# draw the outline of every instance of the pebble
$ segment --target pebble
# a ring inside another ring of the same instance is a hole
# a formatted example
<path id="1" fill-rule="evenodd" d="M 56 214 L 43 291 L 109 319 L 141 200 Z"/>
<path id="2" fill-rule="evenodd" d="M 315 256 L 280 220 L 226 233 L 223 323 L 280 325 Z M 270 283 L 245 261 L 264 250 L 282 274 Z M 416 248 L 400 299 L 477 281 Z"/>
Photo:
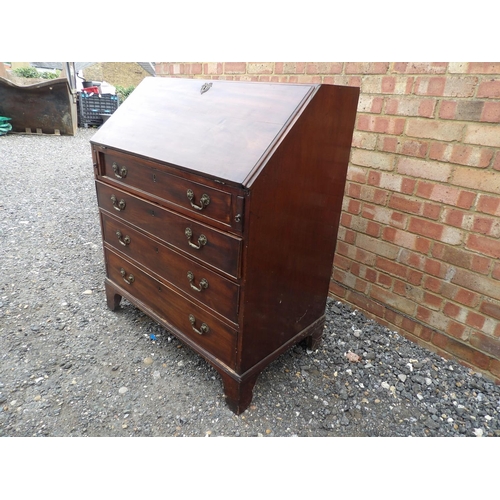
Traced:
<path id="1" fill-rule="evenodd" d="M 0 369 L 0 436 L 135 436 L 144 437 L 197 436 L 341 437 L 354 436 L 420 437 L 433 436 L 500 437 L 500 387 L 472 370 L 421 347 L 339 301 L 327 300 L 324 336 L 315 352 L 300 344 L 283 353 L 258 376 L 251 406 L 238 417 L 230 411 L 224 401 L 222 380 L 215 369 L 169 333 L 124 299 L 114 313 L 106 307 L 105 266 L 89 142 L 96 129 L 79 129 L 75 137 L 8 135 L 0 137 L 2 165 L 0 233 L 3 237 L 0 252 L 2 279 L 0 286 L 0 335 L 2 342 Z M 76 165 L 64 171 L 64 183 L 60 183 L 60 165 Z M 349 352 L 359 356 L 359 360 L 343 355 Z M 37 207 L 33 218 L 28 207 Z"/>

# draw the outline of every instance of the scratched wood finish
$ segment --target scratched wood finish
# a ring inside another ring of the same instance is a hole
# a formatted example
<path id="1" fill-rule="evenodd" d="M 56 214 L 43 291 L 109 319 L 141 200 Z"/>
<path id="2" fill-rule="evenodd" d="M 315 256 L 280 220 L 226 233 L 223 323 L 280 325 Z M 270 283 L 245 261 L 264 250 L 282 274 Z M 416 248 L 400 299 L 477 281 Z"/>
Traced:
<path id="1" fill-rule="evenodd" d="M 206 92 L 199 92 L 205 81 L 157 78 L 144 81 L 91 140 L 107 267 L 106 296 L 110 309 L 118 307 L 122 295 L 204 357 L 220 374 L 228 407 L 239 415 L 252 401 L 253 387 L 263 369 L 286 350 L 304 339 L 308 347 L 315 350 L 321 339 L 325 318 L 325 308 L 333 261 L 359 92 L 357 88 L 312 84 L 308 85 L 213 81 Z M 186 191 L 191 188 L 197 200 L 203 192 L 209 195 L 211 204 L 198 211 L 187 204 Z M 195 285 L 204 276 L 210 285 L 202 292 L 194 291 L 186 277 L 186 268 L 192 272 Z M 116 178 L 112 163 L 128 166 L 126 179 Z M 124 245 L 115 235 L 127 233 L 133 243 Z M 121 274 L 122 267 L 136 278 L 130 285 Z M 210 326 L 209 334 L 195 333 L 203 322 Z M 198 244 L 203 234 L 208 242 L 197 249 L 188 243 Z M 189 313 L 196 317 L 194 326 L 189 320 Z M 186 238 L 186 227 L 191 229 L 191 239 Z"/>
<path id="2" fill-rule="evenodd" d="M 146 77 L 93 137 L 94 143 L 170 164 L 184 170 L 194 171 L 211 178 L 219 178 L 226 182 L 241 185 L 251 170 L 257 165 L 263 153 L 273 143 L 300 105 L 315 88 L 310 85 L 289 85 L 271 84 L 263 85 L 253 82 L 235 82 L 222 81 L 212 82 L 212 86 L 206 93 L 200 93 L 204 80 Z"/>
<path id="3" fill-rule="evenodd" d="M 102 212 L 101 219 L 103 235 L 107 245 L 112 246 L 113 250 L 142 265 L 177 289 L 190 296 L 192 300 L 200 302 L 215 312 L 224 316 L 231 321 L 237 323 L 238 315 L 239 285 L 233 281 L 188 258 L 170 247 L 153 240 L 144 235 L 141 231 L 136 230 L 122 220 Z M 201 280 L 206 280 L 207 284 L 206 289 L 200 286 Z M 193 281 L 188 280 L 188 273 L 192 273 Z"/>
<path id="4" fill-rule="evenodd" d="M 126 293 L 130 294 L 135 298 L 152 309 L 155 313 L 163 318 L 185 336 L 196 342 L 201 348 L 208 351 L 226 364 L 234 365 L 236 342 L 236 333 L 228 325 L 209 314 L 193 302 L 187 301 L 172 289 L 160 282 L 141 270 L 136 266 L 109 250 L 105 250 L 105 258 L 108 278 Z M 209 331 L 202 334 L 198 333 L 194 329 L 199 331 L 204 323 L 208 325 Z M 196 320 L 193 326 L 189 318 L 192 314 Z M 124 277 L 121 273 L 122 268 L 126 272 Z"/>
<path id="5" fill-rule="evenodd" d="M 117 214 L 127 222 L 158 238 L 180 250 L 234 277 L 239 277 L 241 248 L 241 239 L 226 233 L 215 230 L 208 226 L 201 224 L 126 192 L 96 181 L 99 207 L 111 213 Z M 115 209 L 123 199 L 125 205 L 122 210 Z M 187 238 L 185 229 L 190 229 L 193 237 Z M 207 237 L 204 245 L 199 242 L 201 236 Z M 190 242 L 200 248 L 191 247 Z M 114 195 L 116 202 L 111 201 Z"/>
<path id="6" fill-rule="evenodd" d="M 219 221 L 229 227 L 234 226 L 232 216 L 233 212 L 232 205 L 234 197 L 232 193 L 209 186 L 205 182 L 201 183 L 172 174 L 156 163 L 112 151 L 100 154 L 101 179 L 109 183 L 115 184 L 122 189 L 138 194 L 147 193 L 158 198 L 160 203 L 175 210 L 181 210 L 198 218 Z M 187 195 L 188 190 L 193 192 L 193 205 L 200 206 L 200 201 L 203 195 L 207 195 L 210 201 L 201 211 L 193 207 Z"/>
<path id="7" fill-rule="evenodd" d="M 322 86 L 274 153 L 265 168 L 253 183 L 245 217 L 246 266 L 240 341 L 241 358 L 239 368 L 242 372 L 249 370 L 268 353 L 275 352 L 281 346 L 324 315 L 340 217 L 357 100 L 357 89 Z"/>

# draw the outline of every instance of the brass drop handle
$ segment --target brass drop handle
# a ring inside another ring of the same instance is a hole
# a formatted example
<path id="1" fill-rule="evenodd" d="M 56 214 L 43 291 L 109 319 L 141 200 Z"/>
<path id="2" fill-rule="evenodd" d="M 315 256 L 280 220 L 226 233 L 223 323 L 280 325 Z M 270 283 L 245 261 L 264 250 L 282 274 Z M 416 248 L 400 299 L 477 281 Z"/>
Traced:
<path id="1" fill-rule="evenodd" d="M 116 177 L 122 179 L 126 177 L 128 172 L 126 167 L 122 166 L 121 168 L 116 162 L 113 162 L 112 167 L 113 170 Z"/>
<path id="2" fill-rule="evenodd" d="M 131 240 L 129 236 L 127 235 L 125 235 L 122 239 L 122 235 L 121 231 L 117 230 L 116 233 L 115 233 L 121 245 L 126 246 L 130 244 Z"/>
<path id="3" fill-rule="evenodd" d="M 118 201 L 115 195 L 113 195 L 112 194 L 111 199 L 113 206 L 116 210 L 121 211 L 125 209 L 126 203 L 124 199 L 122 199 Z"/>
<path id="4" fill-rule="evenodd" d="M 190 271 L 188 271 L 187 275 L 191 288 L 200 293 L 203 289 L 207 289 L 209 284 L 208 285 L 208 281 L 204 278 L 201 279 L 198 287 L 193 284 L 194 280 L 194 274 Z"/>
<path id="5" fill-rule="evenodd" d="M 192 190 L 188 188 L 187 193 L 187 197 L 190 201 L 192 207 L 198 210 L 203 210 L 210 202 L 210 198 L 207 194 L 203 194 L 200 199 L 199 203 L 201 204 L 197 205 L 193 202 L 194 198 L 194 194 Z"/>
<path id="6" fill-rule="evenodd" d="M 192 236 L 192 232 L 191 228 L 186 228 L 185 233 L 186 237 L 188 238 L 188 242 L 191 247 L 196 249 L 200 249 L 203 247 L 202 246 L 206 245 L 208 241 L 206 237 L 202 233 L 198 238 L 198 245 L 190 241 Z"/>
<path id="7" fill-rule="evenodd" d="M 206 323 L 202 323 L 199 330 L 195 327 L 196 320 L 194 316 L 195 315 L 190 314 L 189 316 L 189 320 L 191 324 L 194 331 L 200 335 L 205 334 L 209 332 L 209 328 L 207 324 Z"/>
<path id="8" fill-rule="evenodd" d="M 120 273 L 124 280 L 127 284 L 131 285 L 135 280 L 134 276 L 131 273 L 127 278 L 126 274 L 127 274 L 125 270 L 122 267 L 120 270 Z"/>

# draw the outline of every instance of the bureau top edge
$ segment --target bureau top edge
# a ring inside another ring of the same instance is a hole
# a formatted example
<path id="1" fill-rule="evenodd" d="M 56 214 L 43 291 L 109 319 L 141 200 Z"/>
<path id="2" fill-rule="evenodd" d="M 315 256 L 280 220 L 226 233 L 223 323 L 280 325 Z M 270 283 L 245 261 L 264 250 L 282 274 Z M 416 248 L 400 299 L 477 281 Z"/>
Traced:
<path id="1" fill-rule="evenodd" d="M 255 171 L 261 167 L 272 147 L 288 129 L 290 124 L 301 110 L 306 99 L 323 85 L 317 84 L 296 84 L 168 78 L 162 77 L 146 77 L 127 99 L 99 129 L 90 140 L 91 144 L 108 147 L 213 179 L 241 188 Z"/>

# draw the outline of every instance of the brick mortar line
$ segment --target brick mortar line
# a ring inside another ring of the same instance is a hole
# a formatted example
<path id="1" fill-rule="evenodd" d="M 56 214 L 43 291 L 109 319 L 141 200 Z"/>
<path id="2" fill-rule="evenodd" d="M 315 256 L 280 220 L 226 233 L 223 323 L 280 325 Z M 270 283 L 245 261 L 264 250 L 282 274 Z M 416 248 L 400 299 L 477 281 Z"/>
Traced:
<path id="1" fill-rule="evenodd" d="M 325 78 L 333 78 L 338 77 L 349 78 L 353 78 L 395 76 L 414 78 L 409 93 L 400 94 L 388 93 L 367 93 L 363 92 L 364 95 L 391 96 L 405 96 L 419 98 L 435 99 L 441 101 L 446 98 L 450 99 L 467 100 L 478 100 L 477 95 L 480 84 L 486 80 L 496 76 L 498 74 L 442 73 L 398 73 L 389 71 L 385 73 L 346 73 L 344 67 L 340 73 L 308 73 L 305 68 L 303 72 L 293 73 L 277 73 L 274 67 L 271 73 L 249 73 L 247 68 L 243 73 L 229 73 L 223 70 L 221 74 L 205 73 L 203 65 L 208 63 L 176 63 L 179 64 L 202 64 L 202 73 L 187 73 L 183 72 L 176 75 L 170 75 L 179 77 L 186 76 L 194 78 L 239 78 L 244 77 L 260 79 L 260 77 L 273 78 L 284 78 L 303 77 L 320 78 L 320 83 L 324 83 Z M 455 78 L 477 77 L 478 80 L 474 87 L 473 95 L 465 97 L 454 96 L 419 94 L 415 93 L 416 77 L 429 78 L 448 77 Z M 483 102 L 491 102 L 497 98 L 485 98 Z M 438 109 L 440 101 L 434 113 L 438 114 Z M 475 123 L 496 123 L 494 122 L 472 122 Z M 400 116 L 398 115 L 385 115 L 388 116 Z"/>
<path id="2" fill-rule="evenodd" d="M 500 73 L 471 73 L 467 71 L 461 72 L 451 72 L 449 68 L 450 62 L 447 62 L 447 68 L 442 72 L 401 72 L 394 69 L 395 62 L 388 62 L 389 66 L 386 72 L 362 73 L 346 73 L 346 64 L 350 63 L 347 61 L 301 61 L 305 66 L 303 72 L 295 73 L 275 73 L 276 61 L 205 61 L 192 61 L 188 62 L 168 62 L 164 64 L 180 65 L 181 64 L 189 65 L 198 64 L 202 65 L 209 64 L 231 64 L 241 62 L 246 65 L 251 64 L 273 64 L 273 74 L 287 76 L 302 74 L 307 75 L 318 76 L 322 75 L 331 76 L 339 75 L 340 76 L 392 76 L 438 78 L 466 78 L 466 77 L 490 79 L 500 75 Z M 342 68 L 340 72 L 336 73 L 307 73 L 306 68 L 307 64 L 341 64 Z M 285 64 L 295 64 L 298 62 L 282 62 L 278 61 L 278 63 Z"/>
<path id="3" fill-rule="evenodd" d="M 490 127 L 498 124 L 494 122 L 476 122 L 460 120 L 449 120 L 437 118 L 419 117 L 409 117 L 401 115 L 391 115 L 383 113 L 371 113 L 362 111 L 357 115 L 368 115 L 378 117 L 389 117 L 404 118 L 406 121 L 402 134 L 391 134 L 380 132 L 358 129 L 356 125 L 354 131 L 366 134 L 374 134 L 381 137 L 400 138 L 412 141 L 428 142 L 429 146 L 425 156 L 414 156 L 402 153 L 375 149 L 373 150 L 353 146 L 352 149 L 364 151 L 375 151 L 383 154 L 395 156 L 396 159 L 403 158 L 408 158 L 425 161 L 430 161 L 452 166 L 454 174 L 456 167 L 476 169 L 478 171 L 490 171 L 493 167 L 496 155 L 494 152 L 487 167 L 479 167 L 471 165 L 456 163 L 449 161 L 443 161 L 429 157 L 430 153 L 430 146 L 435 143 L 456 146 L 467 146 L 483 150 L 491 150 L 500 152 L 500 148 L 481 144 L 470 143 L 465 141 L 465 136 L 467 133 L 467 126 L 471 124 L 478 125 L 483 125 Z M 460 139 L 446 140 L 442 140 L 408 135 L 407 131 L 409 118 L 413 118 L 433 122 L 439 121 L 443 123 L 459 123 L 463 124 L 463 128 Z M 418 177 L 410 177 L 412 178 L 419 179 Z M 366 167 L 370 169 L 375 167 Z M 447 184 L 452 184 L 448 181 Z"/>
<path id="4" fill-rule="evenodd" d="M 426 254 L 415 249 L 402 247 L 402 248 L 419 255 L 433 259 L 447 265 L 470 271 L 469 268 L 454 264 L 433 255 L 433 249 L 436 244 L 440 244 L 448 248 L 456 249 L 460 249 L 470 255 L 488 258 L 493 262 L 495 258 L 484 254 L 472 249 L 467 248 L 465 239 L 458 245 L 454 245 L 441 240 L 434 239 L 429 236 L 426 236 L 408 229 L 409 219 L 403 229 L 386 223 L 384 227 L 389 227 L 403 231 L 415 236 L 429 240 L 431 246 Z M 423 215 L 413 214 L 399 210 L 389 209 L 389 210 L 406 215 L 410 218 L 420 219 L 434 223 L 449 228 L 462 230 L 465 235 L 476 234 L 495 240 L 494 237 L 466 229 L 456 227 L 439 220 L 432 219 Z M 471 271 L 473 273 L 495 281 L 499 281 L 493 275 L 493 265 L 487 274 Z M 384 224 L 378 221 L 362 216 L 362 208 L 358 214 L 352 214 L 346 211 L 350 215 L 364 220 L 376 222 L 382 225 Z M 345 229 L 352 231 L 356 235 L 366 235 L 366 233 L 350 227 L 342 225 Z M 363 207 L 367 203 L 388 209 L 387 205 L 380 205 L 363 200 L 359 200 Z M 413 266 L 408 266 L 411 268 L 421 272 L 427 276 L 434 276 Z M 396 244 L 386 240 L 381 240 L 391 245 L 398 246 Z M 485 215 L 474 210 L 474 214 Z M 352 198 L 346 195 L 350 199 L 358 200 L 357 198 Z M 372 252 L 375 256 L 379 256 L 379 254 Z M 473 211 L 460 209 L 466 212 Z M 399 262 L 395 259 L 388 259 L 397 262 Z M 423 199 L 416 196 L 413 196 L 418 199 Z M 446 205 L 451 207 L 452 205 Z"/>
<path id="5" fill-rule="evenodd" d="M 193 66 L 185 63 L 184 72 L 170 75 L 179 77 L 257 80 L 299 81 L 316 80 L 320 83 L 327 81 L 337 81 L 346 85 L 353 84 L 362 86 L 371 79 L 376 90 L 384 77 L 396 78 L 392 81 L 405 93 L 385 92 L 362 92 L 367 99 L 382 99 L 381 111 L 377 114 L 367 110 L 360 113 L 390 119 L 405 118 L 403 133 L 396 135 L 373 131 L 356 130 L 360 133 L 374 135 L 376 143 L 375 149 L 353 148 L 362 151 L 373 151 L 392 156 L 395 160 L 391 170 L 376 169 L 363 165 L 355 166 L 367 172 L 374 170 L 414 181 L 415 185 L 411 193 L 401 193 L 424 203 L 440 203 L 434 200 L 416 195 L 418 182 L 429 182 L 444 186 L 450 186 L 463 191 L 469 191 L 475 194 L 475 203 L 467 210 L 448 203 L 442 206 L 438 220 L 419 214 L 414 214 L 395 209 L 390 209 L 395 213 L 430 221 L 448 228 L 455 228 L 462 231 L 464 237 L 459 245 L 453 245 L 440 240 L 435 240 L 428 236 L 422 236 L 430 241 L 429 251 L 425 253 L 412 249 L 407 249 L 426 258 L 434 259 L 443 265 L 456 267 L 467 271 L 467 268 L 452 264 L 433 255 L 433 249 L 439 244 L 452 248 L 465 250 L 472 255 L 487 256 L 474 250 L 465 248 L 468 235 L 479 234 L 475 231 L 457 227 L 440 220 L 444 209 L 456 208 L 469 213 L 473 216 L 484 216 L 497 220 L 497 215 L 478 211 L 479 196 L 494 196 L 490 191 L 453 184 L 448 181 L 438 181 L 397 173 L 398 162 L 405 158 L 446 166 L 450 173 L 450 178 L 461 169 L 468 169 L 472 172 L 483 172 L 498 173 L 493 168 L 500 149 L 494 146 L 464 142 L 469 127 L 495 127 L 496 122 L 451 119 L 441 118 L 440 114 L 446 101 L 453 101 L 457 105 L 477 101 L 483 104 L 500 102 L 499 97 L 477 97 L 481 83 L 498 80 L 500 75 L 489 73 L 449 73 L 449 64 L 444 73 L 410 73 L 394 72 L 395 63 L 391 63 L 385 73 L 346 73 L 346 63 L 342 63 L 342 71 L 334 73 L 308 73 L 306 61 L 302 72 L 296 73 L 276 73 L 276 64 L 272 64 L 272 73 L 248 73 L 248 62 L 243 73 L 226 73 L 222 64 L 222 73 L 205 73 L 205 63 L 201 63 L 201 73 L 191 73 Z M 470 342 L 452 336 L 439 329 L 428 324 L 421 320 L 356 289 L 336 280 L 331 279 L 336 286 L 353 294 L 350 298 L 359 297 L 380 308 L 384 311 L 380 317 L 366 309 L 366 314 L 385 323 L 411 339 L 444 357 L 449 356 L 463 363 L 498 379 L 493 373 L 495 357 L 474 346 Z M 474 148 L 478 154 L 488 151 L 493 151 L 489 164 L 483 167 L 430 158 L 432 145 L 446 144 L 452 147 L 457 145 L 467 148 Z M 408 136 L 408 128 L 410 120 L 435 120 L 427 123 L 445 124 L 450 123 L 456 124 L 461 136 L 453 140 L 442 140 L 435 138 Z M 468 79 L 473 83 L 470 96 L 436 95 L 416 94 L 418 79 L 424 80 L 424 90 L 428 80 L 443 78 L 445 86 L 450 82 Z M 388 99 L 415 101 L 432 100 L 434 108 L 431 116 L 387 114 Z M 394 138 L 399 141 L 416 141 L 426 144 L 427 150 L 424 156 L 418 156 L 396 152 L 379 150 L 378 146 L 383 137 Z M 481 331 L 443 313 L 446 302 L 452 304 L 464 311 L 471 311 L 487 319 L 491 317 L 479 311 L 479 305 L 473 308 L 439 294 L 443 301 L 438 310 L 429 309 L 461 324 L 469 332 L 474 330 Z M 486 358 L 487 371 L 474 366 L 466 359 L 470 356 L 464 352 L 464 359 L 455 353 L 463 350 L 459 346 Z M 417 326 L 417 333 L 422 328 L 430 332 L 429 341 L 411 332 L 416 327 L 405 328 L 392 323 L 401 319 Z M 373 204 L 382 208 L 388 208 L 389 199 L 382 205 L 373 201 L 360 199 L 345 194 L 346 198 L 359 202 L 361 207 L 367 204 Z M 363 183 L 352 180 L 351 183 L 373 189 L 383 189 L 390 195 L 400 192 L 370 184 L 367 180 Z M 368 291 L 375 284 L 347 270 L 342 270 L 366 284 Z M 497 281 L 493 276 L 494 267 L 490 265 L 488 274 L 477 272 L 473 273 L 490 280 Z M 345 227 L 356 239 L 365 232 Z M 393 279 L 402 279 L 372 266 L 365 266 L 374 268 L 378 273 L 386 274 Z M 362 211 L 351 216 L 368 221 L 373 220 L 362 216 Z M 421 272 L 425 276 L 434 276 L 409 265 L 409 269 Z M 350 266 L 356 261 L 347 256 L 342 256 Z M 479 293 L 482 301 L 487 300 L 488 295 L 471 290 L 474 293 Z M 389 289 L 391 294 L 397 294 L 393 289 L 394 282 Z M 344 298 L 359 310 L 359 306 Z M 358 245 L 345 242 L 349 247 Z M 421 284 L 417 288 L 426 291 Z M 427 290 L 428 293 L 434 294 L 433 290 Z M 412 233 L 419 237 L 420 233 Z M 439 341 L 442 335 L 443 341 Z"/>
<path id="6" fill-rule="evenodd" d="M 423 322 L 415 317 L 412 317 L 403 312 L 396 309 L 389 305 L 379 301 L 370 296 L 367 296 L 334 279 L 330 279 L 333 283 L 349 292 L 362 297 L 380 306 L 384 309 L 387 309 L 397 316 L 400 316 L 429 330 L 432 332 L 432 338 L 436 333 L 454 341 L 473 351 L 483 354 L 488 358 L 490 366 L 492 360 L 496 359 L 489 354 L 473 346 L 447 334 Z M 417 335 L 413 334 L 401 327 L 395 325 L 384 317 L 381 318 L 375 314 L 360 308 L 359 306 L 345 298 L 336 297 L 334 293 L 330 291 L 329 296 L 340 301 L 344 301 L 350 304 L 356 309 L 372 319 L 378 318 L 395 327 L 402 336 L 417 339 L 419 343 L 424 343 L 430 351 L 436 352 L 439 348 L 440 352 L 444 352 L 453 359 L 458 359 L 470 366 L 474 365 L 469 362 L 437 346 L 431 342 L 427 342 Z M 474 369 L 486 373 L 489 377 L 493 377 L 496 383 L 500 383 L 500 379 L 497 379 L 489 370 L 482 370 L 478 367 L 473 366 Z"/>
<path id="7" fill-rule="evenodd" d="M 404 231 L 417 237 L 425 238 L 431 242 L 431 246 L 428 252 L 424 253 L 415 249 L 408 248 L 406 249 L 420 255 L 435 259 L 446 264 L 453 265 L 448 262 L 437 257 L 433 257 L 432 252 L 435 244 L 441 244 L 449 248 L 459 248 L 471 255 L 488 258 L 494 261 L 494 257 L 488 256 L 475 250 L 467 248 L 465 238 L 459 245 L 455 245 L 423 235 L 408 229 L 409 219 L 413 218 L 426 221 L 448 228 L 456 229 L 463 231 L 464 235 L 477 234 L 495 240 L 493 236 L 464 228 L 459 228 L 440 220 L 443 211 L 443 207 L 441 207 L 438 220 L 424 215 L 406 212 L 388 207 L 388 205 L 381 205 L 374 202 L 351 197 L 347 193 L 344 197 L 360 202 L 360 210 L 358 214 L 354 214 L 347 211 L 344 212 L 354 217 L 357 217 L 364 220 L 376 222 L 383 225 L 384 224 L 374 219 L 362 216 L 362 208 L 367 204 L 388 209 L 393 212 L 402 214 L 407 216 L 408 220 L 402 228 L 389 224 L 385 224 L 385 226 Z M 457 209 L 467 213 L 476 214 L 481 217 L 488 217 L 496 221 L 497 217 L 477 211 L 477 207 L 472 207 L 468 210 L 464 209 Z M 405 196 L 431 203 L 439 203 L 413 194 Z M 488 278 L 497 281 L 493 276 L 493 267 L 487 274 L 479 273 L 480 275 Z M 346 229 L 353 231 L 356 235 L 367 233 L 342 225 Z M 362 186 L 364 185 L 350 180 L 349 182 Z M 446 204 L 446 207 L 455 207 L 455 205 Z M 397 246 L 389 241 L 383 240 L 388 243 Z M 463 267 L 464 270 L 470 270 L 467 268 Z"/>
<path id="8" fill-rule="evenodd" d="M 415 285 L 410 285 L 414 288 L 420 289 L 425 292 L 442 297 L 443 303 L 437 310 L 420 303 L 408 297 L 402 296 L 404 298 L 413 302 L 417 305 L 421 305 L 427 309 L 441 313 L 447 317 L 460 323 L 469 329 L 474 329 L 474 327 L 450 317 L 445 314 L 443 310 L 446 301 L 468 311 L 475 312 L 485 318 L 492 318 L 486 314 L 479 311 L 479 305 L 472 307 L 459 302 L 454 299 L 435 292 L 424 287 L 423 284 Z M 386 287 L 370 281 L 362 277 L 352 273 L 350 269 L 352 263 L 357 264 L 366 268 L 374 269 L 377 273 L 381 273 L 395 279 L 402 281 L 407 281 L 403 277 L 395 275 L 376 267 L 361 263 L 346 255 L 341 254 L 341 257 L 349 261 L 349 269 L 341 269 L 345 272 L 351 274 L 368 285 L 370 293 L 367 297 L 371 297 L 371 285 L 381 286 L 385 289 L 399 296 L 401 295 L 393 290 L 393 285 Z M 422 273 L 423 277 L 428 276 L 439 280 L 445 283 L 452 283 L 444 278 L 440 278 L 429 273 L 410 264 L 403 264 L 397 259 L 387 259 L 393 262 L 402 265 L 412 270 Z M 435 260 L 441 263 L 448 264 L 452 267 L 469 271 L 469 268 L 455 264 L 451 264 L 439 258 L 428 254 L 424 254 L 415 250 L 405 249 Z M 488 299 L 495 300 L 495 297 L 490 297 L 482 293 L 471 290 L 470 291 L 476 293 L 480 296 L 480 302 L 488 301 Z M 483 276 L 494 281 L 498 281 L 492 276 L 493 267 L 487 275 L 481 274 Z M 470 290 L 460 284 L 455 286 Z M 381 256 L 373 252 L 370 252 L 376 257 Z M 452 246 L 445 243 L 441 243 L 446 246 Z M 476 272 L 473 274 L 480 274 Z"/>

